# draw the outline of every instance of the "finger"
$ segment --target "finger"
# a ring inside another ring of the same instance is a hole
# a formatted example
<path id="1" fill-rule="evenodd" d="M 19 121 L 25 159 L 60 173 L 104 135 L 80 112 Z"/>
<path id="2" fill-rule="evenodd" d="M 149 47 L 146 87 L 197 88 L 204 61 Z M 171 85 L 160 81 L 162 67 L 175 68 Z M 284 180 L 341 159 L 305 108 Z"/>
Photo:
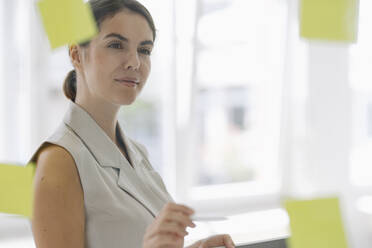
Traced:
<path id="1" fill-rule="evenodd" d="M 167 211 L 175 211 L 184 213 L 186 215 L 191 215 L 195 213 L 195 211 L 191 208 L 185 205 L 181 204 L 173 203 L 174 202 L 169 202 L 164 206 L 164 210 Z"/>
<path id="2" fill-rule="evenodd" d="M 146 238 L 150 238 L 160 233 L 172 233 L 181 237 L 185 237 L 188 233 L 186 230 L 187 226 L 179 221 L 175 220 L 178 218 L 183 218 L 179 216 L 176 215 L 183 215 L 180 213 L 171 213 L 167 215 L 172 215 L 176 216 L 175 218 L 170 216 L 166 216 L 159 218 L 148 227 L 145 234 Z"/>
<path id="3" fill-rule="evenodd" d="M 157 232 L 158 233 L 171 233 L 177 235 L 181 237 L 188 235 L 188 233 L 183 226 L 180 225 L 174 222 L 165 222 L 167 223 L 163 223 L 158 227 Z"/>
<path id="4" fill-rule="evenodd" d="M 202 248 L 215 247 L 224 245 L 225 247 L 230 248 L 234 248 L 235 246 L 230 235 L 226 234 L 221 234 L 219 235 L 215 235 L 207 238 L 203 240 L 203 241 L 199 247 Z"/>
<path id="5" fill-rule="evenodd" d="M 183 245 L 183 238 L 179 237 L 175 235 L 169 234 L 159 234 L 149 239 L 145 240 L 144 243 L 144 247 L 182 247 Z"/>
<path id="6" fill-rule="evenodd" d="M 160 222 L 164 222 L 162 221 L 169 222 L 175 222 L 182 226 L 186 228 L 187 226 L 191 227 L 195 227 L 196 226 L 195 224 L 190 217 L 190 216 L 184 214 L 180 212 L 166 212 L 161 218 Z"/>
<path id="7" fill-rule="evenodd" d="M 230 235 L 226 234 L 223 235 L 223 240 L 226 247 L 229 248 L 235 248 L 235 245 Z"/>

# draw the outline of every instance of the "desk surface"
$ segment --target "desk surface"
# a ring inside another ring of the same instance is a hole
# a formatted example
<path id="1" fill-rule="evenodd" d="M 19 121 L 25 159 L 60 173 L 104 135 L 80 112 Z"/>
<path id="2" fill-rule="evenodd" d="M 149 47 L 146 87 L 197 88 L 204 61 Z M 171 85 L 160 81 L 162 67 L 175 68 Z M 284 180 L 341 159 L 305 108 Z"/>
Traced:
<path id="1" fill-rule="evenodd" d="M 254 244 L 242 245 L 238 245 L 237 248 L 287 248 L 285 239 L 281 239 L 279 240 L 275 240 L 263 242 L 258 243 Z"/>
<path id="2" fill-rule="evenodd" d="M 286 241 L 286 239 L 277 239 L 279 240 L 274 240 L 261 242 L 252 244 L 241 245 L 237 245 L 236 248 L 287 248 Z M 225 248 L 223 247 L 216 247 L 219 248 Z"/>
<path id="3" fill-rule="evenodd" d="M 194 222 L 197 224 L 197 228 L 188 229 L 189 235 L 185 237 L 185 245 L 187 246 L 192 244 L 196 241 L 212 235 L 227 233 L 231 235 L 235 244 L 243 248 L 266 248 L 264 247 L 273 248 L 282 248 L 286 246 L 277 246 L 277 242 L 266 242 L 270 240 L 283 240 L 289 236 L 289 220 L 287 215 L 284 211 L 275 209 L 271 210 L 241 214 L 230 216 L 227 221 L 205 222 Z M 267 246 L 256 246 L 261 243 Z"/>

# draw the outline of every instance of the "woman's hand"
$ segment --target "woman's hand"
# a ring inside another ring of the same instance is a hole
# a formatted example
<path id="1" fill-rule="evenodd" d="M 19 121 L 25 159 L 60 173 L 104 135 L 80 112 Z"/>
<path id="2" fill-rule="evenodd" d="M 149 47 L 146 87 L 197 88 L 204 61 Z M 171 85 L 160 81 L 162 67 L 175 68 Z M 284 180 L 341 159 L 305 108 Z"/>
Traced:
<path id="1" fill-rule="evenodd" d="M 143 248 L 182 248 L 184 243 L 184 237 L 188 234 L 185 229 L 188 227 L 195 227 L 195 225 L 192 221 L 190 217 L 194 212 L 192 209 L 186 206 L 174 203 L 167 203 L 156 218 L 153 223 L 151 223 L 147 229 L 144 237 Z"/>
<path id="2" fill-rule="evenodd" d="M 223 234 L 219 235 L 211 236 L 205 239 L 199 241 L 190 247 L 195 248 L 207 248 L 218 247 L 223 246 L 227 248 L 235 248 L 235 244 L 234 244 L 230 235 L 226 234 Z"/>

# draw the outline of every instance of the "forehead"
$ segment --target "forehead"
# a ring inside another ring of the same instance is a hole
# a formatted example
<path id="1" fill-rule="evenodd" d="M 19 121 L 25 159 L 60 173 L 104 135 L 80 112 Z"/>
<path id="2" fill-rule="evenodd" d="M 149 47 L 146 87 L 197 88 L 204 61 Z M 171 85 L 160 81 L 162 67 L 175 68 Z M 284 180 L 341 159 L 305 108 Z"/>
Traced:
<path id="1" fill-rule="evenodd" d="M 146 19 L 141 15 L 129 10 L 125 9 L 115 14 L 113 17 L 106 18 L 101 24 L 100 27 L 100 32 L 98 36 L 102 39 L 108 34 L 113 33 L 117 33 L 122 35 L 126 37 L 129 41 L 133 40 L 134 41 L 153 40 L 153 33 Z"/>

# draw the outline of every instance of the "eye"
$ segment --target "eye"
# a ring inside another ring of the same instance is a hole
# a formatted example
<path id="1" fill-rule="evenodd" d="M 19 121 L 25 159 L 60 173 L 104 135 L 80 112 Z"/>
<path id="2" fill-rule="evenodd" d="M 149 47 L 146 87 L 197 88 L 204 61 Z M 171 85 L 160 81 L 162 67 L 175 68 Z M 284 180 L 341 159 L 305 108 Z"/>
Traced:
<path id="1" fill-rule="evenodd" d="M 146 48 L 141 48 L 140 47 L 139 52 L 145 55 L 151 55 L 151 50 Z"/>
<path id="2" fill-rule="evenodd" d="M 122 46 L 120 42 L 114 42 L 110 44 L 107 46 L 110 48 L 118 49 L 122 49 Z"/>

